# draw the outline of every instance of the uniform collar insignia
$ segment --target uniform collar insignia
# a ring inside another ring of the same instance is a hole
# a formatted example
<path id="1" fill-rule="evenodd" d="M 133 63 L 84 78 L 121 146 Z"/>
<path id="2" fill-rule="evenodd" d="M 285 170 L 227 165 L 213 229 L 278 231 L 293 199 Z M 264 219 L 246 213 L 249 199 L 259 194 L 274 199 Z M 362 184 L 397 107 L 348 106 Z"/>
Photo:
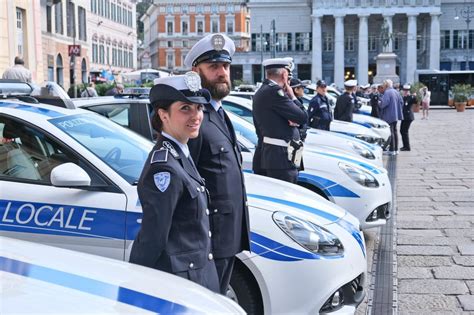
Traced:
<path id="1" fill-rule="evenodd" d="M 178 153 L 174 147 L 171 143 L 167 141 L 163 141 L 162 145 L 163 145 L 164 149 L 165 148 L 172 154 L 174 158 L 179 158 L 179 154 Z"/>

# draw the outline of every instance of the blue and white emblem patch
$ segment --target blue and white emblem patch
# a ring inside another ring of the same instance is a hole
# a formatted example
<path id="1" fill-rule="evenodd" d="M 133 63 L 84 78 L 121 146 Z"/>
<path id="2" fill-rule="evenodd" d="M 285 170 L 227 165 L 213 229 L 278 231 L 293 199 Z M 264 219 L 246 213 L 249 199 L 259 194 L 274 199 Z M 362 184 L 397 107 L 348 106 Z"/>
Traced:
<path id="1" fill-rule="evenodd" d="M 157 188 L 162 192 L 166 191 L 170 183 L 170 173 L 168 172 L 162 172 L 154 174 L 154 182 Z"/>

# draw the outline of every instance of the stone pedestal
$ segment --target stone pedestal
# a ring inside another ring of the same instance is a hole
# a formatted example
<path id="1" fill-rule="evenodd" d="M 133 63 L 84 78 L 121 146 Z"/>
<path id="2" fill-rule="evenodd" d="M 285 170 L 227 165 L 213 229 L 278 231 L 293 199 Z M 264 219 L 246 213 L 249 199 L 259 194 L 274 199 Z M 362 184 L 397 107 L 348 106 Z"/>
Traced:
<path id="1" fill-rule="evenodd" d="M 399 77 L 396 73 L 396 61 L 397 55 L 391 52 L 384 52 L 379 54 L 376 58 L 376 75 L 374 78 L 374 84 L 382 84 L 384 80 L 389 79 L 393 81 L 393 83 L 400 83 Z"/>

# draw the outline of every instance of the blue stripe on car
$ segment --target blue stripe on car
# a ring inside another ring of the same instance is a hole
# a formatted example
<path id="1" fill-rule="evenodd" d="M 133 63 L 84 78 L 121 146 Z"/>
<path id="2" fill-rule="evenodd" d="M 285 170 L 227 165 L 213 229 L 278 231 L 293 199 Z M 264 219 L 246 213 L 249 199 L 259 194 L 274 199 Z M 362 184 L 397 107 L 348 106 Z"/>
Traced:
<path id="1" fill-rule="evenodd" d="M 45 115 L 45 116 L 53 118 L 63 116 L 65 116 L 59 112 L 52 110 L 30 105 L 14 103 L 6 102 L 0 102 L 0 107 L 18 109 L 18 110 L 22 110 L 30 112 L 37 114 Z"/>
<path id="2" fill-rule="evenodd" d="M 9 258 L 0 255 L 0 270 L 10 273 L 65 287 L 126 304 L 139 308 L 157 313 L 165 314 L 186 313 L 196 313 L 196 310 L 187 307 L 161 298 L 137 291 L 93 279 L 70 273 Z"/>
<path id="3" fill-rule="evenodd" d="M 350 162 L 358 165 L 375 174 L 381 174 L 382 172 L 377 167 L 373 166 L 370 165 L 363 162 L 352 159 L 346 156 L 339 155 L 330 153 L 322 152 L 312 149 L 307 149 L 309 152 L 322 155 L 331 157 Z"/>
<path id="4" fill-rule="evenodd" d="M 251 232 L 251 251 L 261 256 L 274 260 L 287 261 L 308 260 L 331 259 L 338 259 L 343 257 L 343 255 L 325 256 L 320 255 L 312 253 L 308 251 L 302 251 L 282 244 L 264 236 L 254 232 Z"/>
<path id="5" fill-rule="evenodd" d="M 326 195 L 334 197 L 361 198 L 360 196 L 345 187 L 330 180 L 316 175 L 307 173 L 303 171 L 299 173 L 298 180 L 300 182 L 307 183 L 315 186 L 323 191 Z"/>
<path id="6" fill-rule="evenodd" d="M 353 120 L 353 123 L 366 127 L 370 129 L 373 128 L 372 125 L 371 125 L 368 123 L 366 123 L 358 121 Z"/>

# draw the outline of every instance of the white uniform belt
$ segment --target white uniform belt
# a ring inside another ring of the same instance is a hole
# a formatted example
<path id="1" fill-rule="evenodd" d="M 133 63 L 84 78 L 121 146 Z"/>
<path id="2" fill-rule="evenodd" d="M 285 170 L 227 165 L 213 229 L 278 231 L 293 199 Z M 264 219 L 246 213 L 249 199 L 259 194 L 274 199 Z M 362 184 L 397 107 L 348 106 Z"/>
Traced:
<path id="1" fill-rule="evenodd" d="M 288 142 L 285 141 L 281 139 L 272 138 L 268 137 L 264 137 L 263 140 L 264 143 L 270 144 L 278 146 L 288 147 Z"/>

